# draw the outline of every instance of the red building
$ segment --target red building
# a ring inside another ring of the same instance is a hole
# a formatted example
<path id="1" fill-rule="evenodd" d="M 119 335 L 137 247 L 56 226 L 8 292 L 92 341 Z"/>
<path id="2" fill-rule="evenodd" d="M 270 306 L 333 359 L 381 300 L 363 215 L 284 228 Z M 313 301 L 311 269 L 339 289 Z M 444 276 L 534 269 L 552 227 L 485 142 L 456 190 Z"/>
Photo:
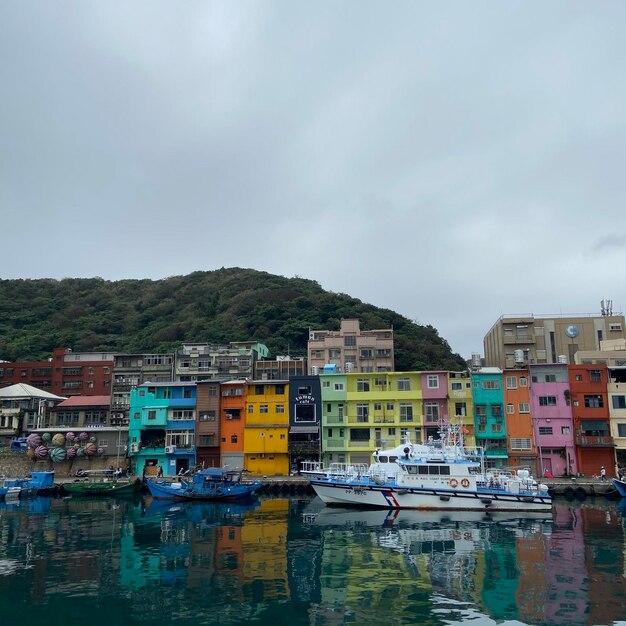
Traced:
<path id="1" fill-rule="evenodd" d="M 0 388 L 14 384 L 23 383 L 65 397 L 79 395 L 111 395 L 111 385 L 113 365 L 113 354 L 107 353 L 74 353 L 71 349 L 55 348 L 51 360 L 40 362 L 0 362 Z"/>
<path id="2" fill-rule="evenodd" d="M 607 368 L 605 364 L 582 364 L 578 365 L 570 365 L 568 369 L 572 412 L 574 426 L 577 463 L 579 471 L 587 476 L 600 475 L 601 466 L 604 466 L 609 477 L 613 473 L 615 465 L 615 445 L 610 433 L 610 421 L 607 388 Z"/>

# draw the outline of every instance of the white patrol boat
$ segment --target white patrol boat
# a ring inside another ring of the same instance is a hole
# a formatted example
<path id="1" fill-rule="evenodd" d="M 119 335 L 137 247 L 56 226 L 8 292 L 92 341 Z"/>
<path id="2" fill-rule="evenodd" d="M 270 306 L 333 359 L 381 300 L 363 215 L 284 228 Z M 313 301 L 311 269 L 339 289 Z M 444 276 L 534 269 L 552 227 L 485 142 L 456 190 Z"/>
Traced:
<path id="1" fill-rule="evenodd" d="M 547 486 L 536 482 L 528 468 L 484 470 L 484 455 L 482 449 L 469 450 L 464 447 L 462 427 L 449 425 L 440 427 L 440 438 L 419 445 L 407 441 L 393 450 L 375 452 L 373 465 L 332 463 L 327 469 L 315 463 L 303 463 L 302 474 L 308 477 L 313 489 L 325 504 L 406 509 L 492 511 L 550 511 L 553 504 Z"/>

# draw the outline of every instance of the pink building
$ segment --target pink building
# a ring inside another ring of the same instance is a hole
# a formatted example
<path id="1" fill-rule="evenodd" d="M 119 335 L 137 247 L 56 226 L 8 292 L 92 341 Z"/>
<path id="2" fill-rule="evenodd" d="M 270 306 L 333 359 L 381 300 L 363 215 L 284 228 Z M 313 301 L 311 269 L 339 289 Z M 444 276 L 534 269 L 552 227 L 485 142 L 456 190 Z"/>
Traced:
<path id="1" fill-rule="evenodd" d="M 421 373 L 421 377 L 422 399 L 423 407 L 422 411 L 425 439 L 429 437 L 438 438 L 438 430 L 441 422 L 446 423 L 449 421 L 448 414 L 447 399 L 448 395 L 448 373 L 445 371 L 428 371 Z"/>
<path id="2" fill-rule="evenodd" d="M 566 364 L 530 365 L 530 395 L 533 429 L 538 456 L 538 462 L 542 467 L 537 467 L 537 475 L 541 475 L 545 469 L 554 476 L 572 475 L 578 473 L 574 444 L 574 433 L 568 375 L 568 368 Z"/>

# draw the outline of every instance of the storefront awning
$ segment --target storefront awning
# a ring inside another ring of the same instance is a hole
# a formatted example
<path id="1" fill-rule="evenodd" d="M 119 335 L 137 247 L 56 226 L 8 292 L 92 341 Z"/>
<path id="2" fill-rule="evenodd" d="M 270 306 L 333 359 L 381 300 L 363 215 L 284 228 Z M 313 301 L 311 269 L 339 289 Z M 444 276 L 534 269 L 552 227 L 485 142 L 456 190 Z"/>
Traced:
<path id="1" fill-rule="evenodd" d="M 291 426 L 289 432 L 292 433 L 319 433 L 319 426 Z"/>

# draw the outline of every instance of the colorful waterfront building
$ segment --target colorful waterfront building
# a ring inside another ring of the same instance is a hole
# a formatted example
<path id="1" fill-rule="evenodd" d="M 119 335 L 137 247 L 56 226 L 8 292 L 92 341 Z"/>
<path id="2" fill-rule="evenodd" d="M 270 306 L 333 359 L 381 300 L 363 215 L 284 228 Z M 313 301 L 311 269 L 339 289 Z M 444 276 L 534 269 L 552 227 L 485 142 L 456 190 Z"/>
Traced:
<path id="1" fill-rule="evenodd" d="M 347 381 L 347 375 L 342 373 L 335 372 L 319 374 L 322 400 L 322 459 L 324 464 L 329 464 L 334 462 L 343 463 L 347 461 L 347 450 L 345 438 L 346 433 Z"/>
<path id="2" fill-rule="evenodd" d="M 171 476 L 194 469 L 196 464 L 195 434 L 196 388 L 195 383 L 166 382 L 168 383 L 146 383 L 132 390 L 130 396 L 129 454 L 135 473 L 150 475 L 155 475 L 160 467 L 165 475 Z"/>
<path id="3" fill-rule="evenodd" d="M 568 369 L 567 364 L 547 364 L 545 365 L 531 365 L 529 369 L 530 379 L 530 406 L 535 444 L 537 449 L 538 461 L 535 471 L 537 476 L 547 473 L 555 476 L 574 475 L 579 471 L 575 453 Z"/>
<path id="4" fill-rule="evenodd" d="M 535 473 L 537 466 L 537 455 L 534 443 L 533 428 L 530 407 L 530 387 L 529 372 L 527 368 L 505 369 L 503 373 L 504 385 L 504 398 L 509 462 L 510 466 L 529 466 Z"/>
<path id="5" fill-rule="evenodd" d="M 447 380 L 448 394 L 448 413 L 450 422 L 457 425 L 461 425 L 463 429 L 465 445 L 472 447 L 476 445 L 476 441 L 475 428 L 473 416 L 473 400 L 471 376 L 468 371 L 462 371 L 458 372 L 448 372 Z"/>
<path id="6" fill-rule="evenodd" d="M 289 421 L 288 402 L 289 398 L 288 381 L 271 380 L 273 381 L 250 381 L 247 386 L 246 408 L 244 438 L 244 467 L 253 474 L 264 475 L 288 475 L 290 471 L 288 443 Z"/>
<path id="7" fill-rule="evenodd" d="M 248 386 L 246 379 L 237 379 L 220 383 L 221 394 L 219 432 L 221 466 L 233 469 L 244 469 L 244 435 L 246 400 Z"/>
<path id="8" fill-rule="evenodd" d="M 615 445 L 611 435 L 607 388 L 608 378 L 607 366 L 603 362 L 593 364 L 577 364 L 569 366 L 569 383 L 571 392 L 572 414 L 575 432 L 576 456 L 579 471 L 586 475 L 600 475 L 601 467 L 604 466 L 608 475 L 615 475 Z"/>
<path id="9" fill-rule="evenodd" d="M 301 467 L 301 463 L 305 461 L 321 461 L 321 404 L 322 400 L 321 395 L 320 381 L 318 376 L 292 376 L 289 381 L 289 431 L 288 444 L 290 472 L 297 472 Z"/>
<path id="10" fill-rule="evenodd" d="M 422 438 L 426 440 L 431 437 L 435 439 L 439 438 L 439 432 L 441 425 L 449 423 L 448 402 L 448 373 L 445 371 L 427 371 L 420 374 L 420 384 L 422 391 L 422 401 L 421 420 L 423 427 Z"/>
<path id="11" fill-rule="evenodd" d="M 500 467 L 508 465 L 508 458 L 506 424 L 503 411 L 504 397 L 502 387 L 502 372 L 499 368 L 491 367 L 484 367 L 471 372 L 474 407 L 474 417 L 476 437 L 476 444 L 484 448 L 485 454 L 485 463 L 487 467 Z"/>
<path id="12" fill-rule="evenodd" d="M 215 380 L 196 382 L 196 390 L 197 402 L 196 409 L 197 413 L 196 430 L 197 465 L 204 467 L 220 467 L 220 411 L 221 405 L 220 382 Z"/>

